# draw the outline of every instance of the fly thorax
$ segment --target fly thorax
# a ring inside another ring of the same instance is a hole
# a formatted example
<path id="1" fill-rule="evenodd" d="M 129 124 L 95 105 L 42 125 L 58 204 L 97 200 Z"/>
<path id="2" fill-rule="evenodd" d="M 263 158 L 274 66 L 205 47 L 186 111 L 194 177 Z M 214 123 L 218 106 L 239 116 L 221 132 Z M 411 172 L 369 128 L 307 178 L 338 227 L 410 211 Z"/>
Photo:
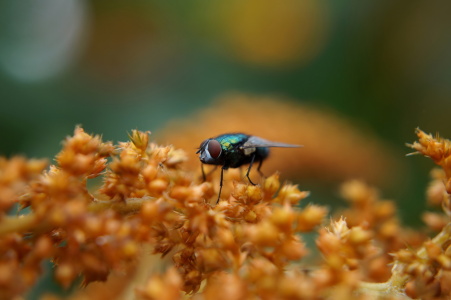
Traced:
<path id="1" fill-rule="evenodd" d="M 244 154 L 247 156 L 248 156 L 255 152 L 256 150 L 256 148 L 254 147 L 252 148 L 247 148 L 243 149 Z"/>

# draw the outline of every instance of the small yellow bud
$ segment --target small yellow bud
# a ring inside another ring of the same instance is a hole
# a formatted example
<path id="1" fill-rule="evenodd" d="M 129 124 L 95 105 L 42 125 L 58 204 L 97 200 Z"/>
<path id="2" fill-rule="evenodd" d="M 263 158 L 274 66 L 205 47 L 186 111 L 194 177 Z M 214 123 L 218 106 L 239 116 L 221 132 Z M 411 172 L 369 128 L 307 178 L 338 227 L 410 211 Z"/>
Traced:
<path id="1" fill-rule="evenodd" d="M 132 132 L 133 133 L 129 134 L 129 137 L 134 146 L 142 152 L 145 152 L 148 146 L 149 140 L 150 131 L 143 132 L 136 130 L 132 130 Z"/>
<path id="2" fill-rule="evenodd" d="M 86 233 L 79 229 L 75 229 L 77 230 L 74 230 L 73 235 L 74 239 L 80 244 L 84 244 L 86 241 Z"/>
<path id="3" fill-rule="evenodd" d="M 277 227 L 284 231 L 287 231 L 291 229 L 294 219 L 294 214 L 292 210 L 287 207 L 279 207 L 274 209 L 273 213 L 270 218 L 271 223 Z"/>
<path id="4" fill-rule="evenodd" d="M 75 278 L 77 274 L 73 266 L 67 263 L 63 263 L 58 265 L 55 271 L 55 279 L 65 287 L 68 287 L 72 282 Z"/>
<path id="5" fill-rule="evenodd" d="M 429 228 L 437 232 L 442 230 L 446 225 L 449 221 L 447 216 L 445 215 L 440 214 L 431 212 L 424 212 L 422 215 L 422 219 L 424 223 L 426 223 Z"/>
<path id="6" fill-rule="evenodd" d="M 60 226 L 64 224 L 66 220 L 66 217 L 61 208 L 54 208 L 50 214 L 49 217 L 50 222 L 54 225 L 56 226 Z"/>
<path id="7" fill-rule="evenodd" d="M 187 198 L 191 193 L 191 191 L 189 187 L 181 186 L 176 186 L 171 190 L 170 195 L 171 197 L 178 200 L 183 200 Z"/>
<path id="8" fill-rule="evenodd" d="M 450 257 L 443 254 L 440 254 L 436 259 L 445 270 L 450 271 L 451 269 L 451 259 Z"/>
<path id="9" fill-rule="evenodd" d="M 371 240 L 373 235 L 370 231 L 366 230 L 365 230 L 359 226 L 357 226 L 351 228 L 349 236 L 349 242 L 356 245 L 365 243 Z"/>
<path id="10" fill-rule="evenodd" d="M 122 223 L 120 227 L 118 229 L 116 233 L 116 236 L 119 237 L 125 237 L 129 236 L 131 232 L 131 228 L 130 223 L 124 222 L 126 223 Z"/>
<path id="11" fill-rule="evenodd" d="M 245 203 L 247 195 L 246 194 L 247 188 L 246 184 L 235 182 L 233 183 L 234 187 L 232 194 L 232 196 L 240 202 L 243 203 Z"/>
<path id="12" fill-rule="evenodd" d="M 436 244 L 431 241 L 427 241 L 424 245 L 428 256 L 432 259 L 437 259 L 437 258 L 441 253 L 442 255 L 442 251 L 440 246 Z"/>
<path id="13" fill-rule="evenodd" d="M 149 182 L 155 179 L 158 173 L 158 168 L 153 165 L 148 164 L 141 172 L 141 174 L 142 174 L 145 181 L 148 182 Z"/>
<path id="14" fill-rule="evenodd" d="M 143 220 L 150 221 L 154 221 L 152 220 L 158 217 L 158 204 L 157 206 L 154 202 L 148 201 L 143 204 L 141 208 L 141 213 Z"/>
<path id="15" fill-rule="evenodd" d="M 276 173 L 265 179 L 267 180 L 264 181 L 263 188 L 265 193 L 265 197 L 267 193 L 271 198 L 280 188 L 280 184 L 279 177 L 280 175 L 277 171 Z"/>
<path id="16" fill-rule="evenodd" d="M 296 185 L 284 185 L 279 192 L 279 193 L 276 199 L 278 203 L 288 203 L 292 205 L 296 205 L 301 200 L 305 198 L 309 195 L 309 192 L 301 191 L 300 192 Z"/>
<path id="17" fill-rule="evenodd" d="M 376 203 L 375 202 L 374 213 L 375 217 L 379 219 L 385 219 L 390 217 L 394 215 L 396 211 L 395 204 L 391 201 L 380 201 Z"/>
<path id="18" fill-rule="evenodd" d="M 122 248 L 122 253 L 127 257 L 135 257 L 138 252 L 138 247 L 136 243 L 131 241 L 130 241 L 126 243 L 125 243 Z"/>
<path id="19" fill-rule="evenodd" d="M 298 214 L 297 221 L 297 231 L 306 232 L 313 230 L 316 226 L 320 225 L 323 221 L 328 212 L 327 208 L 321 206 L 315 205 L 309 205 Z"/>
<path id="20" fill-rule="evenodd" d="M 38 257 L 43 258 L 48 257 L 53 250 L 53 245 L 52 241 L 48 236 L 44 235 L 40 237 L 39 238 L 36 243 L 34 248 L 34 252 Z"/>
<path id="21" fill-rule="evenodd" d="M 253 211 L 248 211 L 244 216 L 245 221 L 251 223 L 252 223 L 256 222 L 257 218 L 257 214 Z"/>
<path id="22" fill-rule="evenodd" d="M 218 249 L 212 248 L 207 248 L 205 249 L 200 249 L 197 253 L 197 258 L 198 262 L 203 270 L 207 272 L 213 271 L 225 267 L 227 263 L 226 261 Z"/>
<path id="23" fill-rule="evenodd" d="M 223 247 L 226 249 L 232 249 L 236 247 L 235 239 L 232 232 L 229 230 L 223 229 L 219 229 L 217 233 L 217 237 L 222 247 Z"/>
<path id="24" fill-rule="evenodd" d="M 396 220 L 391 220 L 383 223 L 379 230 L 379 234 L 383 237 L 387 239 L 393 238 L 397 236 L 399 233 L 400 229 L 398 224 Z"/>
<path id="25" fill-rule="evenodd" d="M 346 182 L 342 185 L 341 189 L 341 193 L 342 197 L 353 203 L 354 205 L 361 206 L 368 202 L 372 202 L 376 199 L 378 195 L 376 190 L 370 187 L 365 183 L 361 181 L 357 180 L 353 180 Z"/>
<path id="26" fill-rule="evenodd" d="M 279 232 L 277 228 L 268 221 L 264 221 L 256 225 L 249 226 L 247 233 L 249 237 L 250 241 L 257 245 L 262 246 L 273 246 L 277 243 Z"/>
<path id="27" fill-rule="evenodd" d="M 401 249 L 401 250 L 397 252 L 395 256 L 398 261 L 405 263 L 409 263 L 413 262 L 416 258 L 416 254 L 410 250 L 406 249 Z"/>
<path id="28" fill-rule="evenodd" d="M 332 254 L 327 256 L 326 259 L 327 264 L 333 269 L 340 269 L 344 267 L 342 266 L 346 263 L 344 258 L 339 255 L 335 253 Z"/>
<path id="29" fill-rule="evenodd" d="M 246 192 L 248 198 L 247 203 L 250 204 L 250 203 L 255 204 L 259 203 L 262 199 L 262 191 L 260 186 L 249 185 Z"/>
<path id="30" fill-rule="evenodd" d="M 100 234 L 102 227 L 101 221 L 97 217 L 93 216 L 89 216 L 85 221 L 86 234 L 93 236 L 100 235 Z"/>
<path id="31" fill-rule="evenodd" d="M 288 240 L 290 241 L 286 241 L 281 245 L 280 249 L 280 253 L 285 257 L 290 260 L 298 260 L 300 259 L 307 254 L 307 250 L 304 245 L 304 244 L 297 240 Z"/>
<path id="32" fill-rule="evenodd" d="M 155 179 L 149 183 L 148 188 L 151 193 L 155 193 L 160 194 L 167 189 L 168 185 L 168 183 L 166 180 L 162 179 Z"/>

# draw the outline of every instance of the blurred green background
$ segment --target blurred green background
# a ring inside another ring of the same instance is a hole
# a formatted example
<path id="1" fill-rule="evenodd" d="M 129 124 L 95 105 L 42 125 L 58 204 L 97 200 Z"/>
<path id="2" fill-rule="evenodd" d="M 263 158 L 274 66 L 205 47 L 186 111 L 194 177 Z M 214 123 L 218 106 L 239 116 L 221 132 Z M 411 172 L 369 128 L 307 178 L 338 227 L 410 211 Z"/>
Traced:
<path id="1" fill-rule="evenodd" d="M 437 132 L 446 137 L 451 137 L 451 130 L 448 119 L 451 106 L 451 1 L 381 0 L 337 1 L 327 0 L 293 0 L 275 1 L 263 0 L 193 1 L 43 0 L 1 0 L 0 5 L 0 155 L 22 154 L 32 157 L 52 157 L 59 151 L 61 140 L 73 132 L 75 124 L 82 124 L 87 132 L 101 134 L 107 140 L 125 140 L 127 132 L 134 128 L 156 132 L 170 120 L 179 119 L 210 105 L 216 98 L 233 91 L 262 95 L 280 95 L 304 103 L 334 110 L 381 139 L 398 151 L 400 160 L 406 161 L 401 174 L 402 185 L 383 192 L 390 197 L 395 197 L 404 208 L 402 214 L 409 223 L 417 219 L 424 204 L 424 191 L 432 163 L 425 159 L 403 157 L 409 151 L 404 144 L 415 140 L 414 129 L 418 126 L 428 132 Z"/>

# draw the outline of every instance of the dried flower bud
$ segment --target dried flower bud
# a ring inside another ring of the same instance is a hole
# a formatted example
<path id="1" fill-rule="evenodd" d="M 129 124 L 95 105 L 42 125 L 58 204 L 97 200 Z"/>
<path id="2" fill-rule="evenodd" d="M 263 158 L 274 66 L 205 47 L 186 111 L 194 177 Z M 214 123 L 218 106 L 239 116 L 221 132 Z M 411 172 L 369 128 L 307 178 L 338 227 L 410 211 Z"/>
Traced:
<path id="1" fill-rule="evenodd" d="M 400 228 L 397 220 L 389 220 L 381 224 L 377 233 L 378 234 L 380 238 L 382 238 L 386 240 L 390 240 L 396 238 L 400 233 Z"/>
<path id="2" fill-rule="evenodd" d="M 356 245 L 363 244 L 369 242 L 372 238 L 373 234 L 369 231 L 365 230 L 358 226 L 350 228 L 350 234 L 349 232 L 348 241 L 352 244 Z"/>
<path id="3" fill-rule="evenodd" d="M 445 185 L 443 183 L 444 178 L 443 178 L 432 180 L 428 187 L 426 193 L 428 204 L 432 205 L 433 206 L 440 207 L 445 200 L 448 199 L 448 195 L 446 191 Z"/>
<path id="4" fill-rule="evenodd" d="M 179 164 L 186 161 L 187 160 L 187 156 L 184 150 L 180 149 L 175 149 L 171 148 L 171 149 L 168 153 L 168 157 L 166 161 L 165 160 L 165 165 L 171 168 L 175 167 Z"/>
<path id="5" fill-rule="evenodd" d="M 88 235 L 92 236 L 96 236 L 100 235 L 103 228 L 101 220 L 95 216 L 91 215 L 92 216 L 86 216 L 86 218 L 84 224 L 85 230 Z"/>
<path id="6" fill-rule="evenodd" d="M 304 244 L 298 240 L 296 239 L 292 239 L 294 240 L 288 240 L 282 243 L 279 248 L 278 250 L 278 254 L 282 257 L 284 257 L 289 260 L 298 260 L 305 256 L 307 253 L 307 249 L 306 249 Z"/>
<path id="7" fill-rule="evenodd" d="M 191 189 L 189 187 L 181 186 L 177 186 L 173 188 L 170 193 L 171 198 L 173 198 L 179 200 L 184 200 L 189 197 L 191 193 Z"/>
<path id="8" fill-rule="evenodd" d="M 332 269 L 336 270 L 340 270 L 345 265 L 347 265 L 347 259 L 343 257 L 336 253 L 330 253 L 326 258 L 325 256 L 325 260 L 328 266 Z"/>
<path id="9" fill-rule="evenodd" d="M 151 276 L 144 287 L 138 289 L 138 294 L 142 297 L 147 300 L 173 300 L 180 299 L 181 295 L 181 291 L 183 284 L 182 278 L 180 276 L 174 268 L 170 268 L 165 274 L 161 275 L 155 275 Z"/>
<path id="10" fill-rule="evenodd" d="M 245 184 L 234 182 L 234 190 L 232 194 L 233 197 L 239 202 L 244 204 L 248 204 L 250 205 L 259 203 L 262 199 L 262 191 L 260 186 L 257 186 Z"/>
<path id="11" fill-rule="evenodd" d="M 39 174 L 47 167 L 48 163 L 49 162 L 45 159 L 29 159 L 25 167 L 26 169 L 24 176 L 31 177 Z"/>
<path id="12" fill-rule="evenodd" d="M 299 201 L 309 196 L 309 192 L 303 191 L 299 191 L 297 185 L 284 185 L 280 190 L 275 200 L 280 203 L 287 203 L 291 205 L 297 205 Z"/>
<path id="13" fill-rule="evenodd" d="M 260 280 L 267 278 L 270 276 L 274 276 L 280 274 L 280 270 L 270 261 L 266 259 L 262 258 L 254 258 L 249 264 L 248 269 L 246 274 L 249 278 L 249 282 L 260 284 Z M 268 286 L 268 283 L 261 283 L 262 286 Z"/>
<path id="14" fill-rule="evenodd" d="M 204 299 L 209 300 L 219 300 L 242 299 L 247 299 L 246 294 L 246 290 L 247 288 L 245 282 L 243 282 L 241 277 L 235 274 L 220 273 L 208 280 L 205 289 L 203 293 Z"/>
<path id="15" fill-rule="evenodd" d="M 204 272 L 210 272 L 215 270 L 222 269 L 226 268 L 228 264 L 226 260 L 218 249 L 214 248 L 204 248 L 206 249 L 201 249 L 196 253 L 197 261 L 200 267 L 200 269 Z"/>
<path id="16" fill-rule="evenodd" d="M 150 152 L 152 156 L 152 158 L 155 162 L 156 164 L 160 164 L 165 162 L 168 158 L 168 155 L 172 148 L 172 147 L 169 146 L 165 147 L 159 147 L 158 145 L 152 144 L 151 143 L 151 148 Z"/>
<path id="17" fill-rule="evenodd" d="M 354 180 L 346 182 L 342 185 L 340 190 L 341 196 L 352 203 L 357 206 L 362 206 L 366 204 L 374 201 L 378 196 L 376 190 L 371 188 L 364 183 L 358 180 Z"/>
<path id="18" fill-rule="evenodd" d="M 253 204 L 259 203 L 262 199 L 262 191 L 260 186 L 249 185 L 247 188 L 247 191 L 246 191 L 248 199 L 248 204 L 255 203 Z"/>
<path id="19" fill-rule="evenodd" d="M 437 245 L 431 241 L 427 241 L 429 242 L 425 242 L 424 244 L 426 251 L 427 254 L 430 259 L 436 259 L 442 252 L 441 248 Z"/>
<path id="20" fill-rule="evenodd" d="M 255 244 L 262 247 L 271 246 L 275 246 L 278 241 L 279 232 L 277 228 L 271 222 L 267 221 L 263 221 L 255 225 L 250 225 L 247 229 L 247 235 L 250 241 Z"/>
<path id="21" fill-rule="evenodd" d="M 129 138 L 133 144 L 135 148 L 141 152 L 141 153 L 145 153 L 147 149 L 149 143 L 149 139 L 150 131 L 143 132 L 136 130 L 132 130 L 132 134 L 129 134 Z"/>
<path id="22" fill-rule="evenodd" d="M 348 237 L 350 231 L 347 225 L 347 224 L 346 220 L 342 217 L 337 221 L 331 221 L 330 230 L 330 232 L 336 236 L 341 239 L 347 238 L 347 235 Z"/>
<path id="23" fill-rule="evenodd" d="M 48 236 L 44 235 L 44 236 L 39 237 L 35 245 L 34 251 L 34 255 L 35 255 L 39 258 L 46 258 L 50 256 L 53 252 L 54 249 L 52 248 L 53 246 L 52 240 Z"/>
<path id="24" fill-rule="evenodd" d="M 321 206 L 315 205 L 309 205 L 298 214 L 296 231 L 307 232 L 311 231 L 317 226 L 323 223 L 323 221 L 328 212 L 327 208 Z"/>
<path id="25" fill-rule="evenodd" d="M 15 275 L 13 271 L 17 270 L 17 262 L 16 262 L 12 260 L 8 261 L 2 261 L 0 264 L 0 286 L 4 292 L 5 293 L 4 297 L 5 297 L 9 294 L 13 294 L 13 291 L 9 291 L 8 292 L 7 287 L 13 287 L 14 285 Z"/>
<path id="26" fill-rule="evenodd" d="M 111 143 L 102 143 L 102 142 L 99 136 L 93 136 L 86 134 L 82 128 L 78 127 L 74 131 L 74 136 L 66 139 L 63 150 L 57 155 L 56 159 L 61 169 L 75 176 L 85 176 L 88 178 L 92 178 L 98 176 L 103 171 L 106 166 L 106 161 L 104 158 L 112 154 L 114 149 Z"/>
<path id="27" fill-rule="evenodd" d="M 242 183 L 234 182 L 233 183 L 233 190 L 232 195 L 238 202 L 242 203 L 246 203 L 247 197 L 246 193 L 247 189 L 247 185 Z"/>
<path id="28" fill-rule="evenodd" d="M 166 190 L 168 186 L 168 182 L 165 180 L 161 178 L 157 179 L 156 179 L 150 182 L 147 187 L 151 195 L 160 195 Z"/>
<path id="29" fill-rule="evenodd" d="M 257 221 L 257 213 L 256 215 L 255 211 L 251 210 L 249 211 L 247 211 L 244 216 L 244 219 L 246 222 L 253 223 Z"/>
<path id="30" fill-rule="evenodd" d="M 218 230 L 217 234 L 217 238 L 221 247 L 228 250 L 236 250 L 237 246 L 238 246 L 235 241 L 235 238 L 231 230 L 223 229 L 222 228 Z"/>
<path id="31" fill-rule="evenodd" d="M 152 164 L 148 164 L 141 172 L 142 175 L 145 182 L 148 183 L 155 179 L 157 177 L 158 171 L 157 167 Z"/>
<path id="32" fill-rule="evenodd" d="M 417 257 L 417 256 L 413 251 L 406 249 L 402 249 L 395 254 L 396 259 L 400 262 L 406 263 L 410 263 L 414 261 Z"/>
<path id="33" fill-rule="evenodd" d="M 273 211 L 273 213 L 270 218 L 270 222 L 284 232 L 290 232 L 292 227 L 293 227 L 293 223 L 295 216 L 295 215 L 293 211 L 290 207 L 286 206 L 285 207 L 275 208 Z"/>
<path id="34" fill-rule="evenodd" d="M 139 251 L 139 247 L 138 246 L 135 242 L 131 241 L 127 241 L 122 247 L 122 253 L 125 258 L 132 258 L 136 257 Z"/>
<path id="35" fill-rule="evenodd" d="M 385 220 L 389 218 L 394 216 L 396 212 L 396 208 L 394 203 L 391 201 L 378 201 L 374 203 L 373 211 L 374 215 L 377 220 Z"/>
<path id="36" fill-rule="evenodd" d="M 265 196 L 268 195 L 272 196 L 273 195 L 278 191 L 280 187 L 280 182 L 279 180 L 280 174 L 277 172 L 265 179 L 263 186 L 264 192 L 265 192 Z"/>
<path id="37" fill-rule="evenodd" d="M 337 253 L 339 250 L 341 246 L 340 238 L 332 233 L 328 231 L 325 229 L 321 229 L 319 233 L 319 237 L 316 240 L 316 244 L 319 249 L 323 254 L 327 255 L 333 253 Z"/>
<path id="38" fill-rule="evenodd" d="M 77 273 L 73 265 L 69 263 L 61 263 L 57 265 L 55 272 L 55 277 L 58 282 L 62 284 L 62 286 L 67 288 L 73 281 L 76 277 Z"/>

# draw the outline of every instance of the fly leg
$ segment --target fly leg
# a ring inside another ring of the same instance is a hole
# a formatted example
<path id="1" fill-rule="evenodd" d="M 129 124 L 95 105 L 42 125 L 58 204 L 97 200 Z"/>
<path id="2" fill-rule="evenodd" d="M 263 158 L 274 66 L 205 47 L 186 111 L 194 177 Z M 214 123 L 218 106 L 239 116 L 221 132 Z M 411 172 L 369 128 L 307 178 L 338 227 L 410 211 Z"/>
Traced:
<path id="1" fill-rule="evenodd" d="M 217 169 L 217 166 L 216 166 L 211 170 L 207 173 L 205 173 L 204 168 L 204 164 L 201 164 L 202 176 L 202 181 L 205 182 L 207 177 L 208 176 L 212 173 Z"/>
<path id="2" fill-rule="evenodd" d="M 202 177 L 202 181 L 205 182 L 206 180 L 206 175 L 204 170 L 204 166 L 205 165 L 201 164 Z"/>
<path id="3" fill-rule="evenodd" d="M 249 176 L 250 171 L 256 156 L 254 153 L 251 158 L 250 164 L 248 169 L 246 175 L 247 178 L 252 185 L 256 185 L 257 184 L 253 183 Z M 258 170 L 261 166 L 261 160 L 258 168 Z"/>
<path id="4" fill-rule="evenodd" d="M 223 177 L 224 167 L 221 168 L 220 183 L 220 187 L 218 195 L 217 203 L 215 204 L 218 204 L 220 199 L 221 194 L 223 185 Z"/>
<path id="5" fill-rule="evenodd" d="M 265 178 L 266 178 L 266 177 L 261 170 L 260 171 L 262 164 L 263 160 L 262 158 L 259 162 L 259 166 L 258 164 L 257 170 L 262 177 Z"/>

